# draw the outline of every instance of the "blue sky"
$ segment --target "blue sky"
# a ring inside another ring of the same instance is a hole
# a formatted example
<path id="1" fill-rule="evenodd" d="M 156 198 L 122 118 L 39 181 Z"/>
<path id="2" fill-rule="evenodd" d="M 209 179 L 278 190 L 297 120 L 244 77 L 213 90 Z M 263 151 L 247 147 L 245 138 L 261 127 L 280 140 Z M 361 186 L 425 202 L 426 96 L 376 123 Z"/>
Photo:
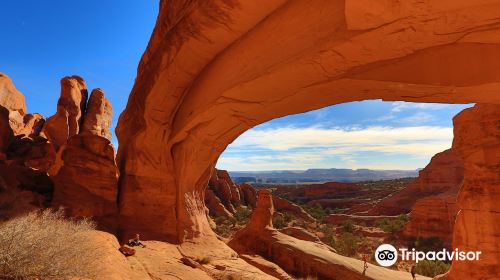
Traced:
<path id="1" fill-rule="evenodd" d="M 114 108 L 114 127 L 120 113 L 125 106 L 136 75 L 137 65 L 145 49 L 154 26 L 158 10 L 159 0 L 106 1 L 102 0 L 80 0 L 76 1 L 58 0 L 43 1 L 3 0 L 0 9 L 1 42 L 0 47 L 0 71 L 11 77 L 19 90 L 25 94 L 29 112 L 38 112 L 47 117 L 55 112 L 60 90 L 59 82 L 62 77 L 70 75 L 78 75 L 86 79 L 88 90 L 99 87 L 104 89 Z M 116 144 L 116 138 L 112 141 Z"/>
<path id="2" fill-rule="evenodd" d="M 59 80 L 66 75 L 81 75 L 86 81 L 89 89 L 99 87 L 103 89 L 113 105 L 114 113 L 113 130 L 120 112 L 124 109 L 136 75 L 137 66 L 155 24 L 159 0 L 106 1 L 86 0 L 72 1 L 62 0 L 40 1 L 4 0 L 0 10 L 0 21 L 2 41 L 0 45 L 0 71 L 10 76 L 19 90 L 25 94 L 29 112 L 37 112 L 49 118 L 55 111 L 60 91 Z M 365 101 L 338 105 L 298 115 L 294 115 L 276 119 L 249 130 L 228 147 L 219 160 L 218 167 L 230 170 L 263 170 L 327 168 L 415 169 L 425 166 L 433 154 L 450 147 L 452 138 L 452 117 L 467 105 L 418 104 L 397 102 Z"/>

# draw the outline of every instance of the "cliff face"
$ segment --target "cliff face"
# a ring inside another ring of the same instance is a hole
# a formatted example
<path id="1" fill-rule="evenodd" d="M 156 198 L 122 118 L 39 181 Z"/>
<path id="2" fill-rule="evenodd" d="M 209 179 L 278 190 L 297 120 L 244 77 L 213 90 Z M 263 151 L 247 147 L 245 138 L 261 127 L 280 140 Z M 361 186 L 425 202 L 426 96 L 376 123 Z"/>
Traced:
<path id="1" fill-rule="evenodd" d="M 498 259 L 500 255 L 500 244 L 498 236 L 500 229 L 500 206 L 498 202 L 500 198 L 500 105 L 478 104 L 472 108 L 467 109 L 458 114 L 454 119 L 454 135 L 453 148 L 464 163 L 464 182 L 459 194 L 457 205 L 459 209 L 453 233 L 453 247 L 463 250 L 481 251 L 481 261 L 454 262 L 447 279 L 497 279 L 500 274 L 500 268 L 498 264 Z"/>
<path id="2" fill-rule="evenodd" d="M 404 213 L 409 213 L 414 207 L 416 202 L 422 199 L 445 193 L 452 196 L 457 194 L 463 179 L 463 165 L 460 159 L 454 153 L 451 149 L 434 155 L 429 163 L 424 169 L 419 172 L 419 176 L 404 189 L 384 199 L 375 205 L 372 209 L 367 212 L 370 215 L 398 215 Z"/>
<path id="3" fill-rule="evenodd" d="M 211 216 L 218 216 L 233 217 L 237 208 L 242 206 L 246 207 L 255 208 L 256 204 L 256 190 L 250 185 L 245 184 L 237 185 L 231 179 L 227 171 L 223 170 L 213 169 L 207 188 L 205 191 L 205 204 L 207 207 Z"/>

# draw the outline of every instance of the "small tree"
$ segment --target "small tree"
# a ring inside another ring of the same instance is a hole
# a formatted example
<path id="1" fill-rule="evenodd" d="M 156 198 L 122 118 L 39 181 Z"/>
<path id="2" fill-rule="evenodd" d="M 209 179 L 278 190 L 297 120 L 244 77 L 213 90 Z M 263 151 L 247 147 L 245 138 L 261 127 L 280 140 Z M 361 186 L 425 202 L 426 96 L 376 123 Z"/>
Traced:
<path id="1" fill-rule="evenodd" d="M 344 232 L 353 233 L 354 231 L 354 225 L 353 221 L 348 219 L 343 222 L 342 227 L 344 231 Z"/>
<path id="2" fill-rule="evenodd" d="M 345 232 L 332 244 L 339 254 L 351 257 L 351 256 L 355 256 L 358 250 L 359 244 L 363 241 L 362 238 L 356 236 L 351 233 L 347 232 Z"/>
<path id="3" fill-rule="evenodd" d="M 93 242 L 87 233 L 95 228 L 94 223 L 87 219 L 76 221 L 66 220 L 62 211 L 45 210 L 32 212 L 0 224 L 0 279 L 67 279 L 75 277 L 81 277 L 94 278 L 100 270 L 100 263 L 102 259 L 98 245 Z"/>

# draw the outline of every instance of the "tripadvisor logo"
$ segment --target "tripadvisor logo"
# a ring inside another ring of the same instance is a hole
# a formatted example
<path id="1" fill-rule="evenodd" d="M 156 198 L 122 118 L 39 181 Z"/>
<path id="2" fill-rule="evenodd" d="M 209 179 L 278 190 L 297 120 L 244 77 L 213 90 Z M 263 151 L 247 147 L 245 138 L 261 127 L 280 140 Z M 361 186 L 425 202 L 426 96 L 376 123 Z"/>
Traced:
<path id="1" fill-rule="evenodd" d="M 389 244 L 381 244 L 377 249 L 375 253 L 375 259 L 379 265 L 386 267 L 387 267 L 391 266 L 395 264 L 398 258 L 398 253 L 395 247 Z"/>
<path id="2" fill-rule="evenodd" d="M 458 249 L 451 251 L 444 249 L 437 251 L 430 251 L 426 252 L 420 251 L 416 251 L 414 248 L 410 250 L 406 248 L 400 248 L 399 251 L 393 246 L 389 244 L 382 244 L 375 250 L 375 259 L 379 265 L 386 267 L 394 265 L 398 259 L 398 255 L 400 255 L 402 261 L 412 261 L 418 263 L 419 261 L 428 260 L 435 261 L 433 260 L 448 261 L 476 261 L 480 260 L 481 251 L 462 251 Z"/>

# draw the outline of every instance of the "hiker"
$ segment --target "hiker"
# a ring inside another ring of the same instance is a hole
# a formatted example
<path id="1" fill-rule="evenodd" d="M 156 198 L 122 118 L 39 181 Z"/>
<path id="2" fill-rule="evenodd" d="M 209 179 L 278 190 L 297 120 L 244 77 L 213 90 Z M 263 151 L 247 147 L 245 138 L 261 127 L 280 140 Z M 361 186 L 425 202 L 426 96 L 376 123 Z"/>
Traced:
<path id="1" fill-rule="evenodd" d="M 367 260 L 367 255 L 363 255 L 364 267 L 362 274 L 364 276 L 368 267 Z"/>
<path id="2" fill-rule="evenodd" d="M 135 238 L 131 239 L 128 241 L 128 245 L 133 247 L 134 246 L 140 246 L 144 248 L 145 247 L 146 247 L 140 240 L 140 235 L 138 234 L 136 234 Z"/>
<path id="3" fill-rule="evenodd" d="M 412 279 L 415 280 L 416 280 L 416 265 L 412 265 L 410 272 L 412 276 Z"/>
<path id="4" fill-rule="evenodd" d="M 126 247 L 125 244 L 122 243 L 119 249 L 120 252 L 127 257 L 130 256 L 134 255 L 135 254 L 135 250 L 131 248 Z"/>

